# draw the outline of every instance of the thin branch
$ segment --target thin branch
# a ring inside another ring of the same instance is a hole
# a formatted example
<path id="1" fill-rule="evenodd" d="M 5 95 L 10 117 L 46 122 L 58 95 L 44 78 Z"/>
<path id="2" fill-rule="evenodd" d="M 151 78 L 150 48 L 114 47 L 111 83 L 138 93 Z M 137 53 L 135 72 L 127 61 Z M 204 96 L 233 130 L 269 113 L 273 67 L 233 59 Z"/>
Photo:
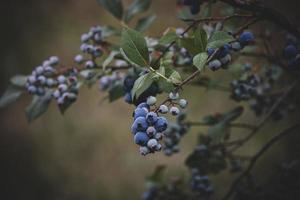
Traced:
<path id="1" fill-rule="evenodd" d="M 295 132 L 293 131 L 299 128 L 300 128 L 300 124 L 297 124 L 290 127 L 271 138 L 256 154 L 252 157 L 248 166 L 233 182 L 229 190 L 226 194 L 222 199 L 222 200 L 226 200 L 230 198 L 233 194 L 234 193 L 237 186 L 239 185 L 240 181 L 248 175 L 254 167 L 258 159 L 274 144 L 285 136 L 286 136 Z"/>
<path id="2" fill-rule="evenodd" d="M 286 30 L 298 38 L 300 38 L 300 31 L 298 27 L 295 24 L 291 23 L 289 19 L 279 12 L 273 9 L 266 6 L 261 2 L 257 1 L 249 1 L 225 0 L 221 0 L 221 1 L 234 7 L 235 8 L 239 8 L 243 10 L 258 14 L 260 16 L 265 19 L 274 23 Z"/>
<path id="3" fill-rule="evenodd" d="M 298 83 L 300 81 L 296 80 L 290 87 L 285 90 L 283 95 L 280 97 L 278 99 L 273 105 L 265 116 L 258 124 L 255 129 L 252 130 L 249 135 L 242 139 L 237 140 L 226 143 L 225 146 L 230 146 L 235 145 L 237 146 L 230 151 L 234 151 L 237 149 L 249 140 L 258 133 L 258 132 L 265 124 L 270 118 L 274 112 L 282 102 L 289 94 Z"/>
<path id="4" fill-rule="evenodd" d="M 234 15 L 219 17 L 212 17 L 197 19 L 181 19 L 182 21 L 187 22 L 199 22 L 197 23 L 203 22 L 220 21 L 224 21 L 222 22 L 235 18 L 246 18 L 246 19 L 255 17 L 255 15 L 250 15 L 238 14 L 234 14 Z"/>

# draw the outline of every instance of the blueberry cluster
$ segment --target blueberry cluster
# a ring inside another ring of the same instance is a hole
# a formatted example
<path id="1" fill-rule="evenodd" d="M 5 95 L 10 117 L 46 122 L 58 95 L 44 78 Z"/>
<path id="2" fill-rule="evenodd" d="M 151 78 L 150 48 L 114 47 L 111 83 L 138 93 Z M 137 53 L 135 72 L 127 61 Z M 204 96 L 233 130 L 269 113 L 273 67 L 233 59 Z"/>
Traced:
<path id="1" fill-rule="evenodd" d="M 194 168 L 195 169 L 191 169 L 191 186 L 192 190 L 198 193 L 198 196 L 205 197 L 207 197 L 211 195 L 214 191 L 214 189 L 212 184 L 207 175 L 202 175 L 198 169 Z"/>
<path id="2" fill-rule="evenodd" d="M 157 99 L 153 96 L 149 96 L 146 101 L 139 104 L 136 108 L 133 114 L 134 121 L 131 127 L 131 131 L 134 136 L 134 142 L 140 146 L 140 152 L 142 155 L 146 155 L 150 153 L 154 153 L 155 151 L 159 151 L 162 149 L 162 145 L 158 142 L 163 139 L 164 133 L 168 127 L 168 122 L 166 118 L 158 115 L 161 114 L 165 114 L 169 113 L 175 116 L 179 115 L 180 111 L 176 106 L 172 105 L 179 98 L 179 94 L 171 92 L 169 96 L 171 102 L 170 106 L 165 105 L 163 104 L 158 107 L 156 105 Z M 179 105 L 184 109 L 187 105 L 187 101 L 183 99 L 179 99 Z"/>
<path id="3" fill-rule="evenodd" d="M 280 70 L 277 66 L 270 67 L 261 74 L 256 74 L 251 72 L 251 65 L 247 64 L 244 67 L 245 72 L 242 74 L 240 79 L 234 80 L 230 83 L 231 89 L 231 98 L 237 101 L 248 101 L 250 107 L 255 113 L 255 114 L 259 116 L 269 111 L 272 106 L 276 101 L 281 94 L 282 93 L 272 93 L 273 86 L 276 79 L 280 78 Z M 276 120 L 281 119 L 285 115 L 290 112 L 296 108 L 292 102 L 285 102 L 284 100 L 272 114 L 273 119 Z"/>
<path id="4" fill-rule="evenodd" d="M 209 56 L 213 56 L 214 60 L 213 58 L 208 64 L 208 67 L 213 71 L 220 70 L 218 69 L 222 68 L 226 69 L 231 61 L 231 54 L 230 56 L 231 51 L 238 51 L 242 49 L 246 46 L 250 44 L 254 41 L 254 35 L 250 32 L 243 32 L 236 41 L 226 44 L 223 46 L 216 52 L 215 53 L 216 49 L 210 48 L 207 49 L 207 52 Z"/>
<path id="5" fill-rule="evenodd" d="M 120 81 L 123 80 L 124 74 L 122 73 L 116 72 L 114 72 L 110 75 L 102 76 L 99 80 L 99 88 L 101 91 L 105 91 L 112 87 L 112 86 L 116 84 L 115 83 Z"/>
<path id="6" fill-rule="evenodd" d="M 103 41 L 102 32 L 102 28 L 99 26 L 93 26 L 95 27 L 91 27 L 88 33 L 84 33 L 81 37 L 81 41 L 82 43 L 80 47 L 80 49 L 83 53 L 91 55 L 91 59 L 85 59 L 83 55 L 79 54 L 75 56 L 74 61 L 79 64 L 85 63 L 84 64 L 87 69 L 91 69 L 97 67 L 97 65 L 95 61 L 95 59 L 99 57 L 103 54 L 103 50 L 101 45 Z"/>
<path id="7" fill-rule="evenodd" d="M 57 56 L 53 56 L 43 62 L 43 64 L 35 68 L 32 72 L 30 76 L 28 76 L 27 81 L 26 87 L 28 92 L 35 95 L 42 96 L 44 95 L 47 88 L 51 88 L 57 85 L 57 81 L 55 80 L 56 70 L 54 67 L 58 64 L 59 60 Z"/>
<path id="8" fill-rule="evenodd" d="M 181 4 L 186 5 L 184 6 L 189 6 L 190 8 L 190 12 L 194 15 L 198 14 L 200 11 L 201 5 L 203 2 L 203 0 L 181 0 L 180 3 Z"/>
<path id="9" fill-rule="evenodd" d="M 164 140 L 163 151 L 165 155 L 169 156 L 180 151 L 179 142 L 180 144 L 181 139 L 188 131 L 190 127 L 186 124 L 183 123 L 184 120 L 186 116 L 185 113 L 180 113 L 182 114 L 179 114 L 176 120 L 176 123 L 169 123 L 168 129 L 165 131 L 164 136 Z"/>
<path id="10" fill-rule="evenodd" d="M 125 91 L 124 101 L 128 103 L 128 104 L 132 104 L 137 105 L 141 103 L 146 101 L 149 96 L 156 96 L 159 92 L 160 94 L 160 90 L 157 84 L 158 83 L 152 83 L 152 85 L 145 91 L 140 95 L 138 99 L 133 99 L 131 93 L 131 91 L 133 87 L 135 82 L 138 78 L 139 77 L 135 74 L 127 74 L 127 75 L 124 79 L 123 83 L 124 93 Z M 146 72 L 142 72 L 142 74 L 144 73 L 148 73 Z"/>
<path id="11" fill-rule="evenodd" d="M 68 72 L 63 75 L 59 75 L 57 78 L 57 82 L 58 84 L 57 89 L 53 92 L 52 96 L 56 99 L 58 105 L 62 108 L 76 101 L 79 87 L 77 77 L 78 71 L 75 69 L 70 69 Z"/>
<path id="12" fill-rule="evenodd" d="M 299 69 L 299 67 L 298 67 L 300 63 L 300 53 L 296 45 L 297 44 L 288 44 L 285 48 L 283 54 L 284 54 L 284 58 L 287 59 L 288 67 L 291 69 Z"/>

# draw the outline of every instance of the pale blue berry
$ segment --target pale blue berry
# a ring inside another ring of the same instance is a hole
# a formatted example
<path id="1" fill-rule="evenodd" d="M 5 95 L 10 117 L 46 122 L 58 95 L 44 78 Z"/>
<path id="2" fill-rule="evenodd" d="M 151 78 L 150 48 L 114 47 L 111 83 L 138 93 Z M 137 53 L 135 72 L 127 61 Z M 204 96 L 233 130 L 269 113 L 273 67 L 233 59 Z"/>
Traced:
<path id="1" fill-rule="evenodd" d="M 218 59 L 216 59 L 214 60 L 210 62 L 209 62 L 208 66 L 212 71 L 216 71 L 216 70 L 220 69 L 220 68 L 222 64 Z"/>
<path id="2" fill-rule="evenodd" d="M 62 84 L 66 82 L 67 79 L 66 78 L 64 75 L 59 75 L 57 78 L 58 83 Z"/>
<path id="3" fill-rule="evenodd" d="M 35 86 L 31 85 L 27 88 L 27 89 L 30 94 L 35 94 L 37 92 L 37 88 Z"/>
<path id="4" fill-rule="evenodd" d="M 147 104 L 150 106 L 155 105 L 156 101 L 157 101 L 156 97 L 152 96 L 149 96 L 147 99 Z"/>
<path id="5" fill-rule="evenodd" d="M 148 147 L 144 146 L 141 146 L 139 150 L 141 155 L 145 156 L 146 155 L 150 153 L 150 149 L 149 151 Z"/>
<path id="6" fill-rule="evenodd" d="M 169 98 L 172 100 L 177 100 L 179 98 L 179 94 L 176 92 L 172 92 L 169 94 Z"/>
<path id="7" fill-rule="evenodd" d="M 79 64 L 81 64 L 83 62 L 84 58 L 82 55 L 79 54 L 74 57 L 74 61 Z"/>
<path id="8" fill-rule="evenodd" d="M 44 68 L 41 66 L 39 66 L 35 69 L 36 75 L 40 75 L 44 72 Z"/>
<path id="9" fill-rule="evenodd" d="M 168 112 L 168 107 L 165 105 L 160 105 L 159 110 L 158 111 L 163 114 L 169 113 Z"/>
<path id="10" fill-rule="evenodd" d="M 51 56 L 49 59 L 50 65 L 55 65 L 59 63 L 59 58 L 56 56 Z"/>
<path id="11" fill-rule="evenodd" d="M 82 34 L 81 37 L 81 42 L 85 42 L 84 43 L 89 41 L 90 37 L 90 35 L 85 33 L 86 34 Z"/>
<path id="12" fill-rule="evenodd" d="M 61 94 L 59 90 L 55 90 L 52 94 L 53 97 L 57 99 L 58 98 L 62 95 Z"/>
<path id="13" fill-rule="evenodd" d="M 180 107 L 184 109 L 185 108 L 186 108 L 188 103 L 187 100 L 183 99 L 180 99 L 179 102 Z"/>
<path id="14" fill-rule="evenodd" d="M 156 147 L 158 143 L 156 139 L 151 139 L 147 142 L 147 146 L 151 149 L 155 148 Z"/>
<path id="15" fill-rule="evenodd" d="M 40 75 L 37 79 L 40 84 L 43 85 L 46 83 L 46 77 L 41 75 L 41 77 Z"/>
<path id="16" fill-rule="evenodd" d="M 89 68 L 94 68 L 95 67 L 95 63 L 92 61 L 86 61 L 85 66 L 86 68 L 91 69 Z"/>
<path id="17" fill-rule="evenodd" d="M 149 137 L 153 137 L 156 133 L 156 129 L 152 126 L 151 126 L 147 128 L 146 133 L 147 133 Z"/>
<path id="18" fill-rule="evenodd" d="M 170 108 L 170 113 L 175 116 L 177 116 L 178 115 L 180 111 L 177 107 L 174 106 Z"/>
<path id="19" fill-rule="evenodd" d="M 34 84 L 36 81 L 36 76 L 31 75 L 31 77 L 30 75 L 27 79 L 30 84 Z"/>
<path id="20" fill-rule="evenodd" d="M 66 92 L 68 88 L 69 87 L 65 84 L 60 84 L 58 87 L 59 91 L 62 92 Z"/>

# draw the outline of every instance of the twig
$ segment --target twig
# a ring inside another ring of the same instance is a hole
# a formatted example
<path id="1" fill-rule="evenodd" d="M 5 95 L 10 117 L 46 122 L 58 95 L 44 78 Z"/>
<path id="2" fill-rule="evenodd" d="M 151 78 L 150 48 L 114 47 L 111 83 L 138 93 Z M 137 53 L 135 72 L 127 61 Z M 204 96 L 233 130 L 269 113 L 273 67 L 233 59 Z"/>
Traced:
<path id="1" fill-rule="evenodd" d="M 261 17 L 276 24 L 289 32 L 298 38 L 300 38 L 300 31 L 295 24 L 291 23 L 284 15 L 277 11 L 266 6 L 261 2 L 257 1 L 250 1 L 224 0 L 220 0 L 223 2 L 232 6 L 236 8 L 239 8 L 243 10 L 258 14 Z"/>
<path id="2" fill-rule="evenodd" d="M 235 189 L 243 178 L 247 176 L 254 167 L 258 159 L 275 143 L 285 136 L 289 134 L 293 133 L 293 131 L 299 128 L 300 128 L 300 124 L 297 124 L 290 127 L 271 138 L 256 154 L 252 157 L 248 166 L 233 182 L 229 190 L 226 194 L 222 199 L 222 200 L 226 200 L 230 198 L 233 194 L 235 190 Z"/>
<path id="3" fill-rule="evenodd" d="M 282 102 L 288 95 L 292 90 L 298 83 L 300 81 L 296 80 L 290 87 L 286 89 L 284 93 L 273 105 L 265 116 L 258 124 L 255 129 L 252 130 L 249 135 L 242 139 L 237 140 L 226 143 L 225 146 L 227 146 L 238 145 L 232 149 L 231 152 L 235 151 L 237 149 L 257 134 L 257 133 L 265 124 L 270 118 L 273 113 Z"/>
<path id="4" fill-rule="evenodd" d="M 181 19 L 182 21 L 187 22 L 202 22 L 219 21 L 224 21 L 229 20 L 235 18 L 252 18 L 256 16 L 252 14 L 250 15 L 239 14 L 235 14 L 233 15 L 221 17 L 212 17 L 197 19 Z"/>

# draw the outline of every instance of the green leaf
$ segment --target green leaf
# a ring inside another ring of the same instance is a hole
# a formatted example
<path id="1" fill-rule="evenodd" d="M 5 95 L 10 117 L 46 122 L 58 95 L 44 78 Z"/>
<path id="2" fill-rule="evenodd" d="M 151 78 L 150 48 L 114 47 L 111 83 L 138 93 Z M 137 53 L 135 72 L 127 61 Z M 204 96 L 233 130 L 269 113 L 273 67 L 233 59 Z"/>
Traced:
<path id="1" fill-rule="evenodd" d="M 24 88 L 27 82 L 27 76 L 21 75 L 17 75 L 13 77 L 10 79 L 11 84 L 15 86 Z"/>
<path id="2" fill-rule="evenodd" d="M 176 40 L 178 36 L 177 35 L 175 31 L 176 30 L 173 30 L 169 31 L 164 35 L 160 38 L 159 43 L 159 44 L 163 45 L 166 45 L 171 43 Z"/>
<path id="3" fill-rule="evenodd" d="M 131 92 L 132 96 L 132 99 L 139 98 L 140 95 L 150 87 L 154 80 L 154 78 L 153 80 L 155 74 L 151 72 L 148 73 L 139 77 L 135 82 L 133 88 Z"/>
<path id="4" fill-rule="evenodd" d="M 122 83 L 118 83 L 114 85 L 110 88 L 109 89 L 108 91 L 109 95 L 109 101 L 111 102 L 115 101 L 124 96 L 124 92 L 123 85 Z"/>
<path id="5" fill-rule="evenodd" d="M 110 36 L 117 35 L 117 36 L 121 35 L 121 31 L 115 28 L 116 27 L 108 26 L 103 26 L 101 30 L 101 36 L 104 38 L 106 38 Z"/>
<path id="6" fill-rule="evenodd" d="M 174 86 L 172 82 L 170 81 L 168 81 L 162 78 L 160 78 L 158 82 L 158 85 L 160 89 L 167 93 L 169 93 L 173 91 L 174 91 Z"/>
<path id="7" fill-rule="evenodd" d="M 194 39 L 195 38 L 180 38 L 180 39 L 176 41 L 178 41 L 178 45 L 181 47 L 182 47 L 186 48 L 189 53 L 193 55 L 197 55 L 195 54 L 199 53 L 199 49 L 195 46 Z"/>
<path id="8" fill-rule="evenodd" d="M 138 32 L 143 32 L 150 27 L 150 26 L 154 21 L 156 19 L 156 15 L 154 14 L 147 16 L 140 19 L 138 21 L 135 27 L 135 30 L 140 31 Z"/>
<path id="9" fill-rule="evenodd" d="M 180 74 L 178 72 L 174 70 L 170 76 L 169 77 L 169 78 L 173 84 L 178 85 L 182 82 L 182 80 Z"/>
<path id="10" fill-rule="evenodd" d="M 123 15 L 123 5 L 121 0 L 97 0 L 98 2 L 99 3 L 108 11 L 115 17 L 120 20 L 122 19 Z"/>
<path id="11" fill-rule="evenodd" d="M 113 61 L 115 56 L 119 54 L 118 53 L 117 51 L 111 51 L 107 58 L 105 59 L 102 65 L 103 70 L 105 71 L 107 66 Z"/>
<path id="12" fill-rule="evenodd" d="M 228 132 L 229 129 L 228 128 L 227 123 L 226 123 L 222 121 L 218 123 L 208 129 L 208 136 L 212 139 L 212 143 L 215 144 L 217 144 L 223 141 L 224 139 L 224 138 Z"/>
<path id="13" fill-rule="evenodd" d="M 6 89 L 6 90 L 2 96 L 1 95 L 0 102 L 0 108 L 2 108 L 18 100 L 21 95 L 23 92 L 23 90 L 18 87 L 11 85 Z"/>
<path id="14" fill-rule="evenodd" d="M 129 60 L 139 66 L 144 67 L 149 65 L 149 54 L 146 42 L 142 34 L 132 29 L 124 29 L 122 32 L 121 45 L 122 50 L 123 48 L 124 53 Z"/>
<path id="15" fill-rule="evenodd" d="M 204 68 L 206 64 L 208 58 L 208 54 L 205 52 L 201 53 L 200 53 L 196 55 L 193 59 L 193 65 L 196 66 L 198 70 L 202 71 Z"/>
<path id="16" fill-rule="evenodd" d="M 219 48 L 226 44 L 235 40 L 232 35 L 231 35 L 224 31 L 217 31 L 215 32 L 214 32 L 210 38 L 209 37 L 207 48 L 215 48 L 213 49 Z"/>
<path id="17" fill-rule="evenodd" d="M 197 28 L 194 33 L 194 39 L 195 45 L 199 51 L 199 52 L 203 52 L 206 51 L 207 41 L 207 35 L 205 31 L 201 28 Z"/>
<path id="18" fill-rule="evenodd" d="M 45 113 L 51 101 L 52 94 L 52 90 L 47 90 L 44 96 L 34 96 L 32 101 L 28 107 L 27 107 L 25 111 L 28 121 L 31 122 L 39 117 L 44 113 Z"/>
<path id="19" fill-rule="evenodd" d="M 135 15 L 138 13 L 144 12 L 148 10 L 150 6 L 152 1 L 150 0 L 135 0 L 129 7 L 126 12 L 125 17 L 125 22 L 129 22 L 134 16 Z"/>

